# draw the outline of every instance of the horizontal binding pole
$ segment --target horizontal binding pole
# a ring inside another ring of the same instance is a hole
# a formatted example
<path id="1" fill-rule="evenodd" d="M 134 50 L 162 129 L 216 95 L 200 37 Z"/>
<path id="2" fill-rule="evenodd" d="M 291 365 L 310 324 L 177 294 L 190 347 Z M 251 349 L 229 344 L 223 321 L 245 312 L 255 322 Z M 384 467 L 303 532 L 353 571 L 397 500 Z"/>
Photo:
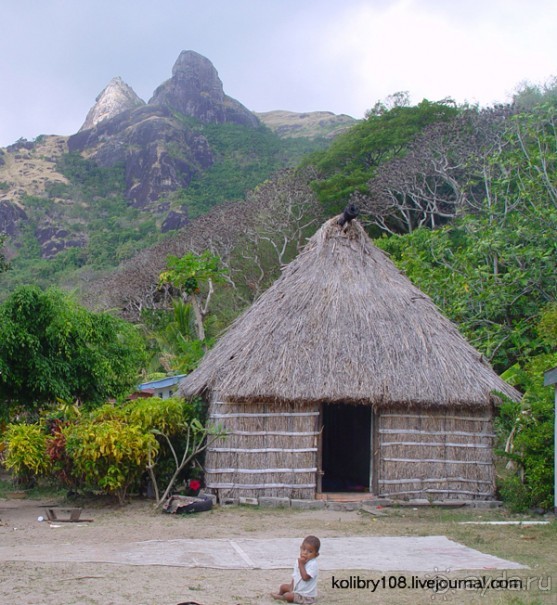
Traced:
<path id="1" fill-rule="evenodd" d="M 207 452 L 224 453 L 298 453 L 317 452 L 318 448 L 315 447 L 311 448 L 296 448 L 292 449 L 278 448 L 256 448 L 252 449 L 246 448 L 208 448 Z"/>
<path id="2" fill-rule="evenodd" d="M 227 435 L 252 436 L 268 436 L 272 435 L 277 436 L 290 436 L 294 437 L 311 436 L 317 436 L 321 433 L 312 431 L 313 432 L 298 432 L 276 431 L 238 431 L 230 430 L 232 431 L 227 431 Z"/>
<path id="3" fill-rule="evenodd" d="M 316 472 L 318 468 L 303 468 L 299 469 L 287 468 L 259 469 L 246 469 L 228 468 L 210 469 L 206 468 L 204 472 L 207 474 L 221 474 L 225 473 L 242 474 L 257 474 L 280 473 L 307 473 Z"/>
<path id="4" fill-rule="evenodd" d="M 429 479 L 411 478 L 406 479 L 384 480 L 378 480 L 378 483 L 384 485 L 393 485 L 409 483 L 440 483 L 444 482 L 485 484 L 490 485 L 493 483 L 490 481 L 459 478 L 449 478 Z"/>
<path id="5" fill-rule="evenodd" d="M 409 494 L 422 494 L 426 493 L 451 494 L 457 494 L 477 496 L 488 497 L 494 496 L 491 492 L 481 492 L 454 490 L 440 490 L 428 489 L 426 490 L 403 491 L 397 492 L 381 492 L 380 495 L 382 497 L 392 497 Z"/>
<path id="6" fill-rule="evenodd" d="M 433 415 L 427 418 L 433 420 L 442 419 L 459 420 L 468 421 L 472 421 L 487 422 L 493 419 L 490 417 L 468 417 L 453 415 Z M 422 419 L 425 417 L 423 415 L 415 414 L 396 414 L 382 413 L 381 416 L 383 418 L 418 418 Z"/>
<path id="7" fill-rule="evenodd" d="M 308 417 L 319 416 L 319 412 L 304 412 L 282 413 L 235 413 L 215 413 L 211 414 L 211 418 L 248 418 L 271 417 Z"/>
<path id="8" fill-rule="evenodd" d="M 304 484 L 280 483 L 254 484 L 222 483 L 207 483 L 207 488 L 214 489 L 264 489 L 283 488 L 312 489 L 316 487 L 316 483 Z"/>
<path id="9" fill-rule="evenodd" d="M 379 429 L 379 434 L 387 434 L 432 435 L 456 435 L 470 437 L 488 437 L 492 438 L 496 435 L 492 433 L 479 433 L 463 431 L 428 431 L 424 430 L 402 429 Z"/>
<path id="10" fill-rule="evenodd" d="M 398 458 L 383 458 L 382 460 L 386 462 L 393 462 L 416 463 L 432 463 L 455 464 L 464 464 L 487 465 L 491 465 L 494 464 L 490 461 L 477 461 L 473 460 L 469 461 L 455 460 L 433 459 L 420 459 Z"/>
<path id="11" fill-rule="evenodd" d="M 390 446 L 400 445 L 409 446 L 428 446 L 437 447 L 441 446 L 446 447 L 475 448 L 491 449 L 491 445 L 487 444 L 473 444 L 455 443 L 433 442 L 423 442 L 425 441 L 417 442 L 410 442 L 405 441 L 401 442 L 388 442 L 380 443 L 381 447 Z"/>

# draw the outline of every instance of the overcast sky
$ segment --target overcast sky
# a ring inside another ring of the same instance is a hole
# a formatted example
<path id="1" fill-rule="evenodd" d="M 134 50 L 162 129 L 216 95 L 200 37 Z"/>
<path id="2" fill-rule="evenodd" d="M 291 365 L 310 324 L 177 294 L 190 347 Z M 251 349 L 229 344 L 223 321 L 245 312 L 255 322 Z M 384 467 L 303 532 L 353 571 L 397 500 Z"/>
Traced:
<path id="1" fill-rule="evenodd" d="M 409 91 L 412 102 L 450 97 L 459 102 L 468 101 L 486 106 L 508 100 L 521 82 L 544 83 L 557 74 L 557 1 L 551 0 L 37 0 L 2 0 L 0 14 L 0 146 L 7 146 L 21 137 L 32 139 L 41 134 L 72 134 L 79 129 L 96 97 L 114 76 L 120 76 L 147 102 L 157 86 L 170 77 L 173 64 L 182 50 L 194 50 L 211 60 L 223 82 L 225 92 L 256 112 L 278 109 L 301 111 L 327 110 L 360 118 L 378 101 L 397 91 Z"/>

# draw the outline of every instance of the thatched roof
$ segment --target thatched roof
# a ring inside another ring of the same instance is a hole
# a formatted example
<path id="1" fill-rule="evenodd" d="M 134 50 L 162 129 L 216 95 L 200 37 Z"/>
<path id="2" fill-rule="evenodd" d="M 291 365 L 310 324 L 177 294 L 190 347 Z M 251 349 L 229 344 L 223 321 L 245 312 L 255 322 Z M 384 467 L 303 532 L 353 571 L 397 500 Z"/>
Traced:
<path id="1" fill-rule="evenodd" d="M 394 265 L 384 252 L 375 247 L 359 223 L 354 220 L 342 229 L 334 218 L 326 222 L 310 240 L 300 255 L 283 270 L 283 274 L 249 309 L 234 322 L 197 368 L 181 384 L 180 393 L 187 397 L 217 390 L 225 400 L 246 401 L 334 402 L 361 403 L 380 407 L 393 405 L 458 406 L 476 407 L 491 404 L 493 391 L 499 391 L 516 400 L 521 395 L 500 378 L 426 295 L 416 288 Z"/>

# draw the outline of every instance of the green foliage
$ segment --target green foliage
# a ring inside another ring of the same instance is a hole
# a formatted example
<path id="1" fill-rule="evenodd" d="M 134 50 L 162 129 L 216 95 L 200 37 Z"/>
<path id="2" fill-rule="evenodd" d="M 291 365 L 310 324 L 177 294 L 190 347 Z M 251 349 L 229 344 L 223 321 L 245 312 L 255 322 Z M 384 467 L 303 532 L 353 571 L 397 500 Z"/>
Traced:
<path id="1" fill-rule="evenodd" d="M 553 303 L 543 308 L 538 326 L 540 338 L 553 349 L 552 353 L 540 354 L 527 361 L 523 365 L 517 364 L 508 370 L 502 377 L 525 393 L 521 404 L 507 403 L 502 406 L 497 424 L 500 454 L 510 461 L 501 482 L 501 493 L 513 510 L 522 512 L 529 508 L 537 506 L 549 509 L 553 506 L 554 466 L 554 433 L 555 419 L 554 386 L 544 386 L 544 372 L 557 365 L 557 307 Z"/>
<path id="2" fill-rule="evenodd" d="M 247 192 L 268 178 L 276 171 L 296 164 L 304 154 L 323 147 L 323 141 L 298 141 L 281 139 L 266 127 L 253 128 L 236 124 L 196 124 L 195 126 L 208 140 L 214 155 L 214 163 L 211 168 L 194 179 L 186 190 L 181 191 L 178 199 L 180 204 L 187 206 L 191 217 L 195 217 L 205 213 L 213 207 L 224 202 L 243 199 Z"/>
<path id="3" fill-rule="evenodd" d="M 169 256 L 167 260 L 167 270 L 161 274 L 160 279 L 161 283 L 169 283 L 178 289 L 189 295 L 199 292 L 201 283 L 210 279 L 214 281 L 221 280 L 224 272 L 220 265 L 220 258 L 207 250 L 199 254 L 190 252 L 179 258 L 175 256 Z"/>
<path id="4" fill-rule="evenodd" d="M 378 166 L 389 159 L 404 153 L 407 144 L 427 125 L 443 120 L 447 120 L 456 115 L 457 111 L 452 102 L 432 102 L 425 100 L 413 107 L 397 104 L 390 109 L 383 108 L 372 113 L 364 120 L 358 123 L 348 131 L 338 136 L 326 150 L 310 156 L 304 163 L 313 163 L 322 175 L 322 179 L 315 181 L 314 187 L 328 214 L 334 214 L 342 210 L 352 193 L 356 191 L 365 191 L 367 182 L 373 177 Z"/>
<path id="5" fill-rule="evenodd" d="M 125 502 L 129 488 L 137 482 L 149 461 L 157 454 L 158 444 L 153 434 L 145 431 L 138 425 L 128 423 L 120 419 L 102 420 L 83 420 L 77 424 L 70 424 L 62 430 L 66 440 L 66 451 L 72 462 L 72 471 L 87 487 L 116 495 L 121 503 Z"/>
<path id="6" fill-rule="evenodd" d="M 190 422 L 196 416 L 192 405 L 185 403 L 183 399 L 173 398 L 162 399 L 155 397 L 151 397 L 146 399 L 141 399 L 127 405 L 125 409 L 130 422 L 139 426 L 145 431 L 155 431 L 166 434 L 170 437 L 176 436 L 183 428 L 184 424 Z"/>
<path id="7" fill-rule="evenodd" d="M 551 346 L 557 346 L 557 301 L 549 304 L 542 310 L 538 329 L 541 339 Z"/>
<path id="8" fill-rule="evenodd" d="M 85 159 L 77 151 L 63 155 L 58 162 L 57 170 L 67 178 L 74 186 L 67 189 L 68 197 L 76 192 L 76 184 L 79 188 L 79 192 L 88 199 L 101 198 L 117 194 L 123 195 L 125 186 L 125 168 L 122 163 L 112 167 L 103 167 L 96 165 L 93 161 Z M 59 193 L 65 191 L 58 186 Z"/>
<path id="9" fill-rule="evenodd" d="M 414 283 L 433 298 L 446 315 L 456 322 L 472 344 L 482 351 L 500 372 L 505 370 L 518 360 L 545 349 L 537 334 L 536 325 L 539 311 L 549 296 L 557 296 L 557 285 L 553 277 L 555 242 L 521 213 L 517 213 L 501 224 L 492 223 L 478 216 L 469 215 L 444 228 L 433 231 L 419 229 L 412 234 L 399 237 L 383 238 L 377 242 L 407 274 Z"/>
<path id="10" fill-rule="evenodd" d="M 57 168 L 70 180 L 69 184 L 53 183 L 47 187 L 45 197 L 26 196 L 23 200 L 28 218 L 22 225 L 19 240 L 18 254 L 11 264 L 12 271 L 2 276 L 3 292 L 13 291 L 18 285 L 31 283 L 45 288 L 54 283 L 77 282 L 83 270 L 102 270 L 116 267 L 122 261 L 131 257 L 144 247 L 161 239 L 162 235 L 157 225 L 157 215 L 144 213 L 128 204 L 124 197 L 124 175 L 123 166 L 108 168 L 100 167 L 74 153 L 62 156 Z M 37 235 L 41 229 L 49 225 L 69 233 L 64 238 L 79 241 L 82 245 L 62 250 L 51 258 L 42 258 L 43 251 Z"/>
<path id="11" fill-rule="evenodd" d="M 502 376 L 524 392 L 523 401 L 518 404 L 508 402 L 502 406 L 497 423 L 497 430 L 499 437 L 499 453 L 509 462 L 501 480 L 501 491 L 505 500 L 514 511 L 521 512 L 533 507 L 551 508 L 553 503 L 554 445 L 554 388 L 543 386 L 543 373 L 557 364 L 557 353 L 537 355 L 522 367 L 517 364 Z"/>
<path id="12" fill-rule="evenodd" d="M 203 425 L 200 417 L 204 414 L 194 402 L 187 403 L 176 398 L 165 400 L 150 398 L 136 404 L 129 404 L 128 409 L 131 417 L 153 433 L 156 437 L 160 446 L 158 459 L 154 455 L 150 457 L 147 469 L 155 493 L 156 505 L 161 505 L 171 493 L 176 482 L 192 473 L 191 464 L 212 442 L 224 436 L 224 432 L 219 427 Z"/>
<path id="13" fill-rule="evenodd" d="M 59 290 L 51 289 L 45 292 L 34 286 L 24 286 L 16 290 L 0 307 L 0 398 L 5 405 L 18 404 L 27 407 L 38 407 L 58 399 L 69 401 L 78 400 L 95 403 L 125 394 L 134 384 L 144 359 L 144 345 L 137 328 L 107 313 L 93 313 L 78 305 Z"/>
<path id="14" fill-rule="evenodd" d="M 148 345 L 147 350 L 150 360 L 149 367 L 157 371 L 163 369 L 161 376 L 165 376 L 167 372 L 188 373 L 197 367 L 207 348 L 211 347 L 214 341 L 216 317 L 212 314 L 203 319 L 205 334 L 205 340 L 199 340 L 195 324 L 195 318 L 192 305 L 179 298 L 173 298 L 171 312 L 160 310 L 155 311 L 144 309 L 142 315 L 143 328 Z"/>
<path id="15" fill-rule="evenodd" d="M 25 487 L 33 484 L 33 481 L 49 472 L 51 468 L 50 461 L 46 453 L 47 435 L 43 428 L 37 424 L 9 424 L 3 437 L 6 447 L 4 463 L 7 469 L 11 470 L 17 483 Z"/>
<path id="16" fill-rule="evenodd" d="M 200 347 L 207 348 L 208 344 L 204 323 L 209 312 L 209 304 L 214 291 L 213 283 L 223 282 L 225 271 L 220 267 L 220 258 L 207 250 L 200 254 L 188 253 L 180 258 L 170 255 L 167 260 L 167 270 L 161 273 L 159 280 L 161 285 L 169 286 L 178 292 L 184 304 L 191 305 L 192 317 L 196 332 L 196 339 L 190 338 L 184 321 L 183 326 L 179 324 L 180 320 L 191 321 L 186 316 L 186 308 L 182 305 L 174 305 L 177 328 L 185 330 L 181 332 L 181 352 L 190 358 L 200 351 Z M 193 344 L 194 340 L 200 341 L 197 345 Z M 198 358 L 191 361 L 196 362 Z"/>
<path id="17" fill-rule="evenodd" d="M 488 158 L 485 173 L 491 175 L 483 184 L 486 195 L 482 205 L 459 217 L 446 227 L 433 231 L 419 229 L 411 235 L 381 239 L 379 243 L 418 286 L 431 296 L 447 315 L 457 323 L 470 341 L 488 357 L 499 371 L 503 371 L 515 363 L 547 350 L 547 346 L 539 338 L 536 327 L 540 311 L 547 303 L 557 298 L 557 284 L 554 278 L 557 243 L 553 235 L 557 230 L 557 194 L 554 184 L 557 173 L 557 111 L 549 106 L 541 106 L 532 114 L 515 116 L 505 136 L 505 144 Z"/>
<path id="18" fill-rule="evenodd" d="M 505 503 L 505 505 L 511 513 L 523 513 L 528 511 L 532 505 L 532 499 L 527 486 L 523 482 L 520 477 L 514 474 L 510 474 L 499 481 L 499 493 L 501 498 Z"/>
<path id="19" fill-rule="evenodd" d="M 189 474 L 191 463 L 207 446 L 207 437 L 214 438 L 223 434 L 216 429 L 203 427 L 201 420 L 205 410 L 196 403 L 174 398 L 166 399 L 150 398 L 131 402 L 123 406 L 106 404 L 85 413 L 75 405 L 62 404 L 44 413 L 42 424 L 13 424 L 8 426 L 4 438 L 7 447 L 5 465 L 22 484 L 26 485 L 36 478 L 48 474 L 73 491 L 92 490 L 117 496 L 124 503 L 131 487 L 139 487 L 140 480 L 148 471 L 158 493 L 158 485 L 165 485 L 165 499 L 177 480 Z"/>

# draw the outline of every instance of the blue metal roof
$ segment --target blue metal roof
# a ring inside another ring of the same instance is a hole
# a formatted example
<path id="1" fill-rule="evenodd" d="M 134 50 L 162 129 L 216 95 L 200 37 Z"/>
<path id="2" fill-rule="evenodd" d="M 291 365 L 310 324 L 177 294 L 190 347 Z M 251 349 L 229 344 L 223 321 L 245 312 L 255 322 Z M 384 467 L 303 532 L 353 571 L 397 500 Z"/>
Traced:
<path id="1" fill-rule="evenodd" d="M 157 380 L 143 383 L 138 386 L 138 390 L 157 389 L 168 387 L 172 386 L 180 382 L 186 375 L 186 374 L 171 376 Z"/>

